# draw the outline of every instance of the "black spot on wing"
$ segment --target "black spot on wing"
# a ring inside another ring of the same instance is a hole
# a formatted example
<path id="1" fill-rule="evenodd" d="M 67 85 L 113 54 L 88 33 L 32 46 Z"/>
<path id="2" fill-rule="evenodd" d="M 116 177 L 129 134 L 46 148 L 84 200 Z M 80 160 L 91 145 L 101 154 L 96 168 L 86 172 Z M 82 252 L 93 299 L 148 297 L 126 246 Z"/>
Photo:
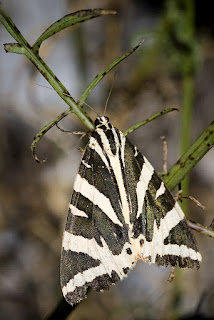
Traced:
<path id="1" fill-rule="evenodd" d="M 144 242 L 144 240 L 142 239 L 140 239 L 140 246 L 143 246 Z"/>
<path id="2" fill-rule="evenodd" d="M 129 248 L 127 248 L 126 251 L 128 255 L 132 255 L 132 250 Z"/>
<path id="3" fill-rule="evenodd" d="M 123 271 L 125 275 L 128 274 L 129 270 L 129 267 L 125 268 L 123 268 Z"/>

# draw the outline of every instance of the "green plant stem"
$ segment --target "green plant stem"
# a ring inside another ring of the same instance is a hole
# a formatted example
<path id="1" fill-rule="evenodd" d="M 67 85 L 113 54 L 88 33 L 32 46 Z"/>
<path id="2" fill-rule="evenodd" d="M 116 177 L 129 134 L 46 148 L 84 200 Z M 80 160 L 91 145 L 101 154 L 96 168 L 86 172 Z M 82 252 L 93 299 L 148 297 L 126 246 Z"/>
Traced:
<path id="1" fill-rule="evenodd" d="M 166 109 L 162 111 L 161 112 L 154 115 L 147 119 L 132 126 L 123 132 L 123 133 L 125 136 L 131 133 L 135 130 L 148 123 L 160 117 L 161 116 L 173 111 L 178 111 L 178 109 L 174 108 L 168 108 L 170 109 Z"/>
<path id="2" fill-rule="evenodd" d="M 38 38 L 33 47 L 32 48 L 22 35 L 0 3 L 0 20 L 8 31 L 18 43 L 6 44 L 4 46 L 6 52 L 11 52 L 19 54 L 25 54 L 26 56 L 35 66 L 50 84 L 57 93 L 70 107 L 69 109 L 64 112 L 55 119 L 50 122 L 37 133 L 31 146 L 32 153 L 34 158 L 37 162 L 41 162 L 35 154 L 35 149 L 42 136 L 57 123 L 66 116 L 71 113 L 75 113 L 84 125 L 91 131 L 94 129 L 94 124 L 82 107 L 86 99 L 91 91 L 105 75 L 119 63 L 133 53 L 143 42 L 142 41 L 134 48 L 115 60 L 114 62 L 103 71 L 99 73 L 84 92 L 77 103 L 76 103 L 67 90 L 46 64 L 41 58 L 38 53 L 39 48 L 42 42 L 50 36 L 71 25 L 97 17 L 101 15 L 113 14 L 117 13 L 112 10 L 104 10 L 100 9 L 88 10 L 82 10 L 64 17 L 53 24 Z"/>
<path id="3" fill-rule="evenodd" d="M 181 135 L 180 133 L 181 139 L 180 138 L 181 143 L 180 150 L 181 155 L 185 153 L 189 148 L 191 144 L 192 121 L 193 100 L 194 88 L 194 81 L 193 76 L 189 76 L 187 75 L 182 79 L 183 89 L 183 101 L 181 111 Z M 190 178 L 189 173 L 182 182 L 182 189 L 184 194 L 189 194 L 189 188 Z M 184 198 L 181 205 L 184 212 L 188 214 L 188 209 L 189 201 L 185 199 Z"/>
<path id="4" fill-rule="evenodd" d="M 77 104 L 80 111 L 81 109 L 82 111 L 82 106 L 83 106 L 86 99 L 90 93 L 93 88 L 98 84 L 107 73 L 126 58 L 139 48 L 139 47 L 143 42 L 142 40 L 137 46 L 112 62 L 107 68 L 98 74 L 86 89 L 79 99 Z M 36 147 L 43 136 L 44 134 L 65 117 L 72 112 L 76 113 L 73 110 L 69 108 L 68 110 L 67 110 L 51 121 L 39 131 L 36 135 L 32 144 L 31 145 L 31 149 L 33 157 L 37 162 L 44 162 L 40 160 L 39 159 L 36 154 Z M 94 125 L 92 122 L 92 128 L 89 130 L 94 130 Z M 64 94 L 65 97 L 68 94 Z"/>
<path id="5" fill-rule="evenodd" d="M 72 112 L 69 107 L 65 112 L 62 113 L 56 118 L 50 122 L 39 131 L 34 138 L 34 139 L 31 145 L 31 150 L 34 160 L 39 163 L 41 162 L 45 162 L 45 160 L 41 160 L 37 157 L 36 152 L 36 147 L 40 140 L 44 135 L 47 132 L 60 121 Z"/>
<path id="6" fill-rule="evenodd" d="M 25 54 L 26 56 L 35 66 L 50 84 L 61 98 L 70 106 L 72 112 L 74 112 L 77 116 L 85 125 L 89 130 L 93 130 L 94 126 L 92 121 L 84 110 L 85 109 L 79 107 L 67 90 L 50 69 L 37 53 L 33 49 L 22 35 L 9 16 L 0 3 L 0 18 L 2 23 L 7 30 L 14 38 L 19 44 L 5 44 L 4 47 L 6 52 L 21 53 Z"/>
<path id="7" fill-rule="evenodd" d="M 170 190 L 173 190 L 184 178 L 190 171 L 200 160 L 210 149 L 214 144 L 214 120 L 208 127 L 191 146 L 172 167 L 163 178 L 164 181 Z"/>
<path id="8" fill-rule="evenodd" d="M 143 44 L 144 40 L 143 40 L 139 42 L 138 45 L 133 48 L 129 51 L 124 54 L 120 57 L 116 59 L 104 70 L 98 73 L 96 77 L 94 79 L 85 90 L 83 94 L 81 96 L 78 101 L 78 104 L 80 107 L 83 106 L 88 96 L 94 87 L 102 80 L 105 75 L 121 62 L 129 56 L 135 51 Z"/>
<path id="9" fill-rule="evenodd" d="M 17 42 L 21 45 L 25 46 L 29 46 L 29 45 L 18 29 L 10 18 L 0 2 L 0 20 L 2 24 L 3 24 L 5 28 Z"/>
<path id="10" fill-rule="evenodd" d="M 56 34 L 64 29 L 76 24 L 81 23 L 85 21 L 90 20 L 97 17 L 108 15 L 114 15 L 118 13 L 114 10 L 94 9 L 93 10 L 89 9 L 90 10 L 80 10 L 70 14 L 68 14 L 52 24 L 52 25 L 48 27 L 36 41 L 33 46 L 33 50 L 37 53 L 43 41 Z"/>

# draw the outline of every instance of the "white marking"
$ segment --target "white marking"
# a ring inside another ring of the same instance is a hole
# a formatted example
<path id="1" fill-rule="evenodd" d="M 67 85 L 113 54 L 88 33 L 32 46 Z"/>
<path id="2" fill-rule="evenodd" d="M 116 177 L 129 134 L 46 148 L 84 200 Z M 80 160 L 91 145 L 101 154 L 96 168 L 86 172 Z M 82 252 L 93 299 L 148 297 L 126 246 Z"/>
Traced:
<path id="1" fill-rule="evenodd" d="M 139 152 L 138 151 L 137 147 L 135 145 L 134 147 L 135 153 L 134 154 L 135 158 L 137 156 Z"/>
<path id="2" fill-rule="evenodd" d="M 137 184 L 136 192 L 137 194 L 138 206 L 138 210 L 136 218 L 138 218 L 142 212 L 145 195 L 146 191 L 147 191 L 148 185 L 151 179 L 154 172 L 154 169 L 145 157 L 143 157 L 145 162 L 144 162 L 139 180 Z"/>
<path id="3" fill-rule="evenodd" d="M 108 162 L 104 154 L 102 149 L 95 138 L 94 137 L 90 137 L 89 143 L 89 147 L 97 152 L 97 153 L 105 164 L 105 166 L 106 166 L 108 170 L 110 170 Z"/>
<path id="4" fill-rule="evenodd" d="M 130 210 L 126 192 L 124 184 L 121 166 L 119 156 L 119 149 L 120 147 L 124 157 L 124 150 L 126 137 L 124 136 L 125 139 L 122 139 L 122 146 L 120 146 L 119 140 L 114 127 L 112 127 L 112 132 L 114 136 L 115 140 L 116 149 L 116 153 L 115 155 L 112 153 L 108 138 L 104 132 L 99 132 L 104 148 L 105 151 L 108 156 L 110 163 L 112 171 L 113 170 L 117 183 L 120 195 L 121 203 L 121 207 L 125 222 L 128 224 L 130 223 Z"/>
<path id="5" fill-rule="evenodd" d="M 126 243 L 120 255 L 113 255 L 109 249 L 104 239 L 101 236 L 102 247 L 98 245 L 95 239 L 88 239 L 81 236 L 74 235 L 70 233 L 65 231 L 63 239 L 63 246 L 64 250 L 70 250 L 75 252 L 79 252 L 89 254 L 92 258 L 100 260 L 100 265 L 89 269 L 79 273 L 74 276 L 62 289 L 64 296 L 69 292 L 73 292 L 76 287 L 81 287 L 87 282 L 93 281 L 97 276 L 101 276 L 106 273 L 111 276 L 112 271 L 116 271 L 121 280 L 125 276 L 122 268 L 131 268 L 135 266 L 132 264 L 133 256 L 127 254 L 126 250 L 131 244 Z"/>
<path id="6" fill-rule="evenodd" d="M 111 128 L 109 126 L 109 121 L 107 120 L 105 116 L 101 116 L 103 117 L 100 117 L 100 123 L 101 124 L 97 125 L 96 129 L 97 133 L 99 131 L 103 131 L 102 127 L 101 129 L 100 127 L 104 125 L 106 128 L 106 130 Z"/>
<path id="7" fill-rule="evenodd" d="M 114 223 L 119 225 L 122 227 L 123 225 L 118 218 L 112 207 L 109 199 L 96 188 L 93 185 L 89 184 L 87 180 L 83 178 L 78 174 L 77 174 L 74 185 L 74 189 L 76 192 L 80 192 L 83 196 L 90 200 L 93 204 L 98 206 Z"/>
<path id="8" fill-rule="evenodd" d="M 164 241 L 168 236 L 170 232 L 180 221 L 184 219 L 184 214 L 177 202 L 174 208 L 167 213 L 165 217 L 161 219 L 159 228 L 157 228 L 156 220 L 154 222 L 153 233 L 153 238 L 151 242 L 144 241 L 142 249 L 142 255 L 144 259 L 151 255 L 151 263 L 155 263 L 156 256 L 157 254 L 161 256 L 168 254 L 177 255 L 183 257 L 190 257 L 191 259 L 201 261 L 201 257 L 200 253 L 190 248 L 185 245 L 180 246 L 176 244 L 172 244 L 164 245 Z"/>
<path id="9" fill-rule="evenodd" d="M 126 138 L 120 130 L 119 132 L 121 140 L 121 156 L 124 168 L 125 168 L 125 148 Z"/>
<path id="10" fill-rule="evenodd" d="M 70 203 L 69 207 L 71 211 L 72 214 L 76 216 L 84 217 L 88 218 L 88 216 L 84 211 L 80 210 L 71 204 Z"/>
<path id="11" fill-rule="evenodd" d="M 169 211 L 167 213 L 164 218 L 160 220 L 160 226 L 158 230 L 159 234 L 161 233 L 163 239 L 167 238 L 170 232 L 178 223 L 184 219 L 184 215 L 182 211 L 177 203 L 175 203 L 175 206 Z"/>
<path id="12" fill-rule="evenodd" d="M 91 165 L 90 165 L 83 160 L 82 159 L 82 164 L 87 168 L 92 168 Z"/>
<path id="13" fill-rule="evenodd" d="M 189 248 L 185 245 L 182 245 L 180 246 L 176 244 L 173 244 L 169 245 L 165 245 L 163 251 L 163 255 L 171 255 L 169 254 L 180 256 L 183 258 L 189 257 L 193 260 L 197 260 L 200 262 L 202 259 L 201 254 L 198 252 L 197 252 L 191 248 Z"/>
<path id="14" fill-rule="evenodd" d="M 104 274 L 106 274 L 106 271 L 103 265 L 99 265 L 101 266 L 94 267 L 77 274 L 62 288 L 63 295 L 65 296 L 69 293 L 73 292 L 74 291 L 76 287 L 80 287 L 84 285 L 86 282 L 90 282 L 94 280 L 96 277 L 101 276 Z"/>
<path id="15" fill-rule="evenodd" d="M 161 182 L 160 188 L 157 190 L 155 198 L 156 200 L 160 195 L 164 194 L 166 189 L 164 184 L 165 183 Z"/>

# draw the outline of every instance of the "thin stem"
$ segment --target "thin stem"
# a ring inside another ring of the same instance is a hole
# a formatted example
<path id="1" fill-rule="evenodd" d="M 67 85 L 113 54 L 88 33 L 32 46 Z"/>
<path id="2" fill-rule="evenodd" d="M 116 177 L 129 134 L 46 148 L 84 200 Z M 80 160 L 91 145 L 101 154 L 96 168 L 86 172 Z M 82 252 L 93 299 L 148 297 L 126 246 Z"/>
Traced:
<path id="1" fill-rule="evenodd" d="M 178 109 L 174 108 L 168 108 L 170 109 L 166 109 L 162 111 L 161 112 L 154 115 L 147 119 L 132 126 L 123 132 L 125 136 L 131 133 L 135 130 L 144 125 L 152 121 L 153 120 L 158 118 L 170 112 L 174 111 L 178 111 Z"/>
<path id="2" fill-rule="evenodd" d="M 37 53 L 43 41 L 56 34 L 64 29 L 85 21 L 90 20 L 97 17 L 108 15 L 114 15 L 118 13 L 114 10 L 94 9 L 91 9 L 87 10 L 80 10 L 66 15 L 57 21 L 55 22 L 45 30 L 42 34 L 36 41 L 33 46 L 33 50 Z"/>
<path id="3" fill-rule="evenodd" d="M 35 154 L 35 149 L 42 136 L 56 124 L 60 120 L 72 112 L 76 114 L 83 124 L 91 131 L 94 129 L 94 124 L 82 107 L 87 97 L 91 91 L 105 75 L 119 63 L 135 51 L 143 42 L 142 40 L 136 47 L 117 59 L 108 67 L 105 70 L 98 74 L 82 95 L 77 104 L 67 90 L 38 54 L 38 50 L 41 43 L 51 35 L 60 30 L 71 25 L 75 19 L 75 24 L 88 19 L 92 17 L 96 17 L 100 15 L 115 14 L 115 11 L 98 9 L 92 10 L 84 10 L 64 17 L 49 27 L 35 43 L 33 49 L 27 42 L 0 3 L 0 17 L 1 21 L 10 34 L 17 40 L 18 44 L 5 44 L 4 47 L 7 52 L 21 53 L 26 55 L 27 58 L 31 61 L 50 84 L 61 98 L 71 107 L 55 119 L 48 123 L 36 136 L 31 146 L 32 153 L 34 158 L 37 162 L 41 162 Z"/>
<path id="4" fill-rule="evenodd" d="M 208 227 L 206 227 L 198 223 L 196 223 L 192 221 L 189 220 L 187 221 L 189 226 L 190 227 L 194 230 L 210 237 L 214 239 L 214 230 Z"/>
<path id="5" fill-rule="evenodd" d="M 208 127 L 199 137 L 192 145 L 181 157 L 171 168 L 163 178 L 164 181 L 170 190 L 173 190 L 184 178 L 190 171 L 200 160 L 210 149 L 214 144 L 214 120 Z"/>
<path id="6" fill-rule="evenodd" d="M 34 138 L 34 139 L 31 145 L 31 149 L 34 160 L 39 163 L 43 162 L 46 160 L 41 160 L 37 157 L 36 152 L 36 147 L 41 139 L 47 131 L 48 131 L 60 121 L 64 118 L 69 114 L 73 112 L 71 110 L 70 108 L 61 114 L 55 119 L 50 122 L 39 131 Z"/>
<path id="7" fill-rule="evenodd" d="M 121 62 L 129 56 L 135 51 L 143 44 L 144 40 L 143 40 L 139 42 L 139 44 L 129 51 L 124 54 L 120 57 L 116 59 L 105 69 L 97 74 L 97 75 L 94 79 L 89 85 L 81 96 L 79 100 L 78 99 L 78 104 L 80 107 L 83 106 L 88 96 L 94 87 L 102 80 L 104 76 Z"/>
<path id="8" fill-rule="evenodd" d="M 194 81 L 193 76 L 188 76 L 188 75 L 183 77 L 183 102 L 181 110 L 181 140 L 180 138 L 181 144 L 180 149 L 181 155 L 185 153 L 189 148 L 191 144 L 192 119 L 193 101 Z M 186 175 L 184 180 L 182 182 L 182 189 L 184 194 L 189 194 L 189 190 L 190 176 Z M 185 198 L 181 205 L 185 213 L 188 214 L 188 207 L 189 203 Z"/>

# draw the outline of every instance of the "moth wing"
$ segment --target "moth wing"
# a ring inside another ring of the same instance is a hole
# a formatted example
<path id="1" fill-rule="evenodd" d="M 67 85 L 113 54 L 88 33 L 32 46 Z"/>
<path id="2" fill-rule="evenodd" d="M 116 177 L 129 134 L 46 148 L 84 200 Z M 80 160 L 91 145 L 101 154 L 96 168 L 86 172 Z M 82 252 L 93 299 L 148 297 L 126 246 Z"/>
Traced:
<path id="1" fill-rule="evenodd" d="M 178 203 L 174 200 L 173 196 L 147 159 L 127 139 L 126 148 L 133 150 L 133 163 L 132 167 L 138 177 L 135 181 L 137 181 L 135 185 L 136 191 L 136 199 L 134 204 L 133 227 L 133 238 L 140 241 L 142 249 L 141 254 L 144 261 L 163 266 L 171 265 L 183 268 L 191 268 L 195 267 L 199 268 L 199 264 L 201 260 L 201 256 L 198 250 L 195 239 L 188 225 L 184 214 Z M 132 189 L 131 185 L 128 189 Z M 131 183 L 133 184 L 134 179 Z"/>
<path id="2" fill-rule="evenodd" d="M 127 275 L 128 270 L 134 266 L 135 262 L 129 239 L 129 226 L 125 224 L 120 202 L 118 199 L 118 187 L 113 173 L 106 162 L 107 156 L 91 148 L 90 144 L 93 139 L 93 134 L 85 150 L 74 185 L 74 189 L 69 209 L 63 240 L 61 260 L 61 284 L 64 297 L 71 304 L 77 303 L 85 297 L 89 287 L 99 291 L 107 288 Z"/>

